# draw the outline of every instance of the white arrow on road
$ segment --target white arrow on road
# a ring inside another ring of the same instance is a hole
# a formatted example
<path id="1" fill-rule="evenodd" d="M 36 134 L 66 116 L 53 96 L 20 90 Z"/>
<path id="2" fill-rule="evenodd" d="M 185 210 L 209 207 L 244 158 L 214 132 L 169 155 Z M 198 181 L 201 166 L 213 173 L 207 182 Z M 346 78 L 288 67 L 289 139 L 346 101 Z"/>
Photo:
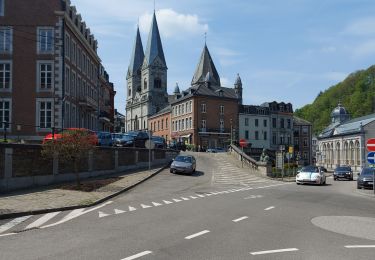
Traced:
<path id="1" fill-rule="evenodd" d="M 121 214 L 126 212 L 126 211 L 118 209 L 114 209 L 115 214 Z"/>
<path id="2" fill-rule="evenodd" d="M 99 211 L 98 214 L 99 212 L 99 218 L 101 218 L 109 216 L 110 215 L 103 212 Z"/>

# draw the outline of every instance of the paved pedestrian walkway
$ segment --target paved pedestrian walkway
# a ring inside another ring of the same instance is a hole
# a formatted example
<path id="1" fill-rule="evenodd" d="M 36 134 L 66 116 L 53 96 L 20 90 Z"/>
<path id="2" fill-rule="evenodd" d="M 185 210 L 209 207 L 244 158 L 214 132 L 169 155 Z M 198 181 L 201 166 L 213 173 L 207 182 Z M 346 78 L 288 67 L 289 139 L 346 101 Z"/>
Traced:
<path id="1" fill-rule="evenodd" d="M 64 189 L 60 189 L 61 185 L 54 185 L 36 189 L 20 191 L 6 194 L 0 194 L 0 217 L 5 215 L 17 213 L 30 213 L 38 211 L 67 208 L 65 207 L 88 206 L 100 200 L 134 186 L 162 170 L 162 167 L 130 173 L 125 173 L 113 175 L 109 177 L 121 177 L 118 181 L 113 182 L 96 190 L 91 192 L 87 192 Z M 107 178 L 110 176 L 105 176 L 103 178 Z"/>

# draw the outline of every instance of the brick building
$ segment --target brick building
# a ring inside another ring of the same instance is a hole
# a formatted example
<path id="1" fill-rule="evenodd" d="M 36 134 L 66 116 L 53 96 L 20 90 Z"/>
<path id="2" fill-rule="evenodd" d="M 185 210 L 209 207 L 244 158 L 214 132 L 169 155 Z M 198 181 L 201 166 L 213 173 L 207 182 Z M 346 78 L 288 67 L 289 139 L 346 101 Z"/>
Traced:
<path id="1" fill-rule="evenodd" d="M 295 116 L 293 118 L 294 135 L 293 133 L 294 139 L 294 154 L 293 158 L 298 161 L 300 165 L 307 165 L 312 164 L 313 159 L 312 144 L 312 124 L 305 120 Z"/>
<path id="2" fill-rule="evenodd" d="M 181 93 L 177 85 L 174 93 L 176 97 L 171 104 L 172 139 L 178 141 L 182 141 L 188 144 L 194 145 L 196 149 L 203 148 L 225 147 L 229 144 L 231 139 L 236 139 L 235 130 L 238 124 L 238 107 L 242 100 L 242 84 L 239 75 L 233 88 L 221 87 L 220 78 L 208 49 L 205 45 L 199 62 L 192 80 L 191 87 Z"/>
<path id="3" fill-rule="evenodd" d="M 162 137 L 167 141 L 165 142 L 170 143 L 171 139 L 171 106 L 169 105 L 154 115 L 149 117 L 148 123 L 148 127 L 152 132 L 154 136 L 158 136 Z"/>
<path id="4" fill-rule="evenodd" d="M 75 7 L 71 5 L 70 0 L 36 0 L 32 1 L 16 0 L 0 0 L 0 113 L 1 131 L 5 130 L 10 137 L 33 141 L 41 140 L 46 133 L 51 132 L 53 128 L 59 129 L 69 127 L 82 127 L 94 130 L 103 129 L 100 123 L 100 114 L 102 110 L 113 114 L 113 97 L 115 93 L 107 76 L 101 74 L 101 61 L 97 53 L 97 42 Z M 113 120 L 113 115 L 108 115 L 107 119 Z M 104 97 L 110 97 L 104 101 L 100 99 Z M 112 122 L 108 125 L 103 128 L 108 129 Z M 108 104 L 106 109 L 101 110 L 100 105 L 103 109 Z"/>

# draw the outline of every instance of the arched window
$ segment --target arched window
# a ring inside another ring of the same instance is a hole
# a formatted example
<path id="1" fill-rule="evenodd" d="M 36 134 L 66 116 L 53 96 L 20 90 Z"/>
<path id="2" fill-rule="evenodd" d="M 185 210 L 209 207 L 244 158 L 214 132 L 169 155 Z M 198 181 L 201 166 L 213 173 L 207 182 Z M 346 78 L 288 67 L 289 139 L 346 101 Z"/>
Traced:
<path id="1" fill-rule="evenodd" d="M 145 78 L 143 84 L 144 82 L 144 89 L 147 89 L 147 80 Z"/>
<path id="2" fill-rule="evenodd" d="M 154 81 L 154 88 L 161 88 L 161 82 L 160 78 L 155 78 Z"/>

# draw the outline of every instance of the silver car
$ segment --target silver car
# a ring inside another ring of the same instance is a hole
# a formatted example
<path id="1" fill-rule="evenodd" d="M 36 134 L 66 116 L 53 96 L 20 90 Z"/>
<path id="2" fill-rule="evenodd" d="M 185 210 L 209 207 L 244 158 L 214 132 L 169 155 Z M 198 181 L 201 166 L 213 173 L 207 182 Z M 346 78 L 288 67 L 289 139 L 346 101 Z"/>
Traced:
<path id="1" fill-rule="evenodd" d="M 170 172 L 173 173 L 194 173 L 196 170 L 196 160 L 194 156 L 190 155 L 178 155 L 173 161 L 170 167 Z"/>
<path id="2" fill-rule="evenodd" d="M 306 184 L 304 183 L 311 184 L 316 184 L 321 185 L 326 184 L 326 177 L 324 171 L 319 168 L 320 167 L 312 166 L 304 166 L 297 175 L 296 178 L 296 184 Z"/>

